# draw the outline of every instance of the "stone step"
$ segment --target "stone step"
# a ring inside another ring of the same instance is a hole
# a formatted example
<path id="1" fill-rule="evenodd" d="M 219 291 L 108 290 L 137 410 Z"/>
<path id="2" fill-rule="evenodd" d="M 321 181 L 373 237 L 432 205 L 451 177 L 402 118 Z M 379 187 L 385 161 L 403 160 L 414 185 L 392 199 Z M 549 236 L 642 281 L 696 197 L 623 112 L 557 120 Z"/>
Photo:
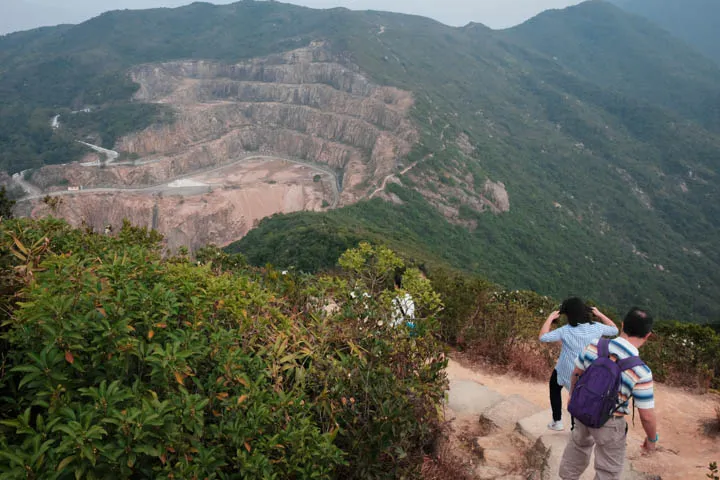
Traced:
<path id="1" fill-rule="evenodd" d="M 479 415 L 504 399 L 503 395 L 500 394 L 495 391 L 476 382 L 467 380 L 454 380 L 450 382 L 448 398 L 448 407 L 459 416 L 470 415 Z"/>
<path id="2" fill-rule="evenodd" d="M 554 434 L 541 436 L 538 441 L 546 451 L 546 465 L 542 473 L 542 480 L 557 480 L 560 465 L 563 453 L 567 444 L 569 437 L 567 432 L 562 434 Z M 580 480 L 593 480 L 595 473 L 593 466 L 594 462 L 594 454 L 591 458 L 589 467 L 580 478 Z"/>
<path id="3" fill-rule="evenodd" d="M 483 420 L 493 427 L 502 430 L 510 430 L 514 429 L 520 420 L 534 415 L 544 410 L 540 407 L 519 395 L 511 395 L 485 410 L 481 416 L 481 420 Z"/>
<path id="4" fill-rule="evenodd" d="M 513 472 L 522 471 L 525 467 L 526 460 L 525 453 L 531 445 L 526 438 L 515 431 L 502 431 L 494 434 L 476 438 L 473 443 L 473 452 L 481 463 L 475 470 L 475 477 L 482 480 L 489 479 L 504 478 Z"/>
<path id="5" fill-rule="evenodd" d="M 552 420 L 552 412 L 549 408 L 518 420 L 516 429 L 534 443 L 541 437 L 547 435 L 554 435 L 561 436 L 565 434 L 569 431 L 570 426 L 569 424 L 565 426 L 566 428 L 565 432 L 557 432 L 549 430 L 547 426 Z"/>

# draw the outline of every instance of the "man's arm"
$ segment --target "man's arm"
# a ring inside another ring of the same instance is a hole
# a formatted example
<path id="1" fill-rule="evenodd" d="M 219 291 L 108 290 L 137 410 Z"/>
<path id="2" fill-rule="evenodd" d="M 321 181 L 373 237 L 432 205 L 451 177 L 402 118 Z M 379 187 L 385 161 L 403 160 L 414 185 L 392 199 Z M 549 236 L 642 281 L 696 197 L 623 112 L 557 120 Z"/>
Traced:
<path id="1" fill-rule="evenodd" d="M 653 451 L 656 447 L 657 431 L 657 420 L 654 408 L 648 409 L 639 409 L 639 414 L 643 428 L 646 434 L 646 438 L 643 444 L 643 448 L 649 451 Z"/>
<path id="2" fill-rule="evenodd" d="M 560 317 L 559 311 L 553 311 L 548 317 L 546 321 L 543 325 L 541 329 L 538 337 L 540 341 L 544 341 L 542 337 L 549 333 L 551 326 L 554 321 Z M 554 339 L 548 340 L 545 341 L 559 341 L 561 338 Z"/>

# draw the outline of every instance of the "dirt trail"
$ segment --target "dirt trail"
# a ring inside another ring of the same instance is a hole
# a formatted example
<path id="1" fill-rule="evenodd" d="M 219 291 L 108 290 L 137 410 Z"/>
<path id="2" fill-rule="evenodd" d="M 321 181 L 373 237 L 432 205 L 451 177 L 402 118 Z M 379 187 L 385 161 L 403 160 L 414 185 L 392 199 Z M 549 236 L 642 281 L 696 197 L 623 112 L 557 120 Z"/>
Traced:
<path id="1" fill-rule="evenodd" d="M 720 438 L 711 439 L 703 434 L 703 423 L 715 416 L 715 406 L 719 404 L 720 398 L 715 394 L 698 395 L 679 389 L 656 383 L 656 410 L 658 417 L 661 449 L 655 454 L 650 456 L 642 456 L 640 445 L 645 436 L 638 416 L 634 426 L 629 418 L 630 429 L 628 448 L 628 456 L 637 471 L 660 476 L 664 480 L 682 480 L 705 477 L 708 465 L 711 461 L 720 461 Z M 528 380 L 512 374 L 500 374 L 492 373 L 481 367 L 470 365 L 458 357 L 458 361 L 451 361 L 447 369 L 448 377 L 452 380 L 470 380 L 480 383 L 503 395 L 519 395 L 543 408 L 549 408 L 547 383 Z M 567 395 L 563 402 L 567 406 Z"/>
<path id="2" fill-rule="evenodd" d="M 421 161 L 417 161 L 404 169 L 398 174 L 393 173 L 385 177 L 382 182 L 380 186 L 374 191 L 370 194 L 368 198 L 372 199 L 386 188 L 388 181 L 394 178 L 397 178 L 397 175 L 403 175 L 405 174 L 417 166 Z M 424 160 L 433 155 L 431 154 L 423 159 Z"/>

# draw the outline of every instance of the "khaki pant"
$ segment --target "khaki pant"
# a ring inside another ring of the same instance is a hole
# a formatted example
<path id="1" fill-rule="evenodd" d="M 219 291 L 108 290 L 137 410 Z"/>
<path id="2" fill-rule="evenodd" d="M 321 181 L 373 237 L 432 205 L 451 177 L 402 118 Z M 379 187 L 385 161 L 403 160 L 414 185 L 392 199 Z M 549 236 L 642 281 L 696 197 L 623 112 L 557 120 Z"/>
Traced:
<path id="1" fill-rule="evenodd" d="M 575 426 L 563 455 L 559 473 L 559 477 L 563 480 L 578 480 L 588 466 L 593 449 L 595 446 L 595 480 L 620 480 L 625 460 L 627 424 L 624 417 L 613 417 L 604 426 L 598 429 L 589 428 L 579 422 L 575 422 Z"/>

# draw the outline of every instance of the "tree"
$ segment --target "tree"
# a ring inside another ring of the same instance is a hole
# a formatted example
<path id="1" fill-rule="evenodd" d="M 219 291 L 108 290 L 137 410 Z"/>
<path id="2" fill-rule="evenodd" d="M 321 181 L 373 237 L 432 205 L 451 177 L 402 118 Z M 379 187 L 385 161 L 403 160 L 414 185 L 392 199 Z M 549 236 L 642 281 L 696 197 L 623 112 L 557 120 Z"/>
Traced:
<path id="1" fill-rule="evenodd" d="M 0 188 L 0 219 L 4 219 L 13 218 L 13 214 L 12 210 L 16 202 L 10 199 L 7 195 L 6 189 L 4 186 Z"/>

